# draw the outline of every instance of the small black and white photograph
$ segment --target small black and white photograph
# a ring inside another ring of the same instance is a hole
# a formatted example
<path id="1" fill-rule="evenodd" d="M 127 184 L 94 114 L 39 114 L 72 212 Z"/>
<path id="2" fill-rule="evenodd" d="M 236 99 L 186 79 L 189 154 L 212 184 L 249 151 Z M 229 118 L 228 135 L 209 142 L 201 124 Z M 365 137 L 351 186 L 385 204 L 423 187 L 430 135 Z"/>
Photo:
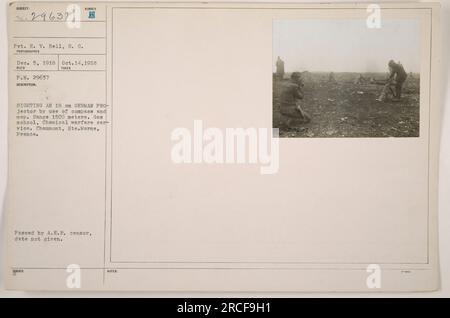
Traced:
<path id="1" fill-rule="evenodd" d="M 295 20 L 273 20 L 273 127 L 279 129 L 279 136 L 289 138 L 306 137 L 419 137 L 420 115 L 420 21 L 411 19 L 383 19 L 379 28 L 369 28 L 364 19 L 299 19 Z"/>

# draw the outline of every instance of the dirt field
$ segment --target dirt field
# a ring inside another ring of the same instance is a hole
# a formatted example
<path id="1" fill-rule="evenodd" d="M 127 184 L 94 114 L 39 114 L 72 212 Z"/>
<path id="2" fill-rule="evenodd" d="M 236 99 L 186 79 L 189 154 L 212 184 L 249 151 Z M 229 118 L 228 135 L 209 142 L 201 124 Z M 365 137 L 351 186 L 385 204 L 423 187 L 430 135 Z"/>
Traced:
<path id="1" fill-rule="evenodd" d="M 419 137 L 419 106 L 420 82 L 418 74 L 409 75 L 404 85 L 402 100 L 394 103 L 389 97 L 385 102 L 376 101 L 384 86 L 367 82 L 360 84 L 354 83 L 359 74 L 353 73 L 335 73 L 335 83 L 328 81 L 329 73 L 304 73 L 304 98 L 302 102 L 302 107 L 311 117 L 311 122 L 299 126 L 294 129 L 289 129 L 280 115 L 278 103 L 274 102 L 273 111 L 273 126 L 280 129 L 280 137 Z M 377 74 L 365 73 L 363 78 L 368 79 L 382 80 L 386 78 L 386 74 Z M 276 91 L 276 83 L 273 87 Z"/>

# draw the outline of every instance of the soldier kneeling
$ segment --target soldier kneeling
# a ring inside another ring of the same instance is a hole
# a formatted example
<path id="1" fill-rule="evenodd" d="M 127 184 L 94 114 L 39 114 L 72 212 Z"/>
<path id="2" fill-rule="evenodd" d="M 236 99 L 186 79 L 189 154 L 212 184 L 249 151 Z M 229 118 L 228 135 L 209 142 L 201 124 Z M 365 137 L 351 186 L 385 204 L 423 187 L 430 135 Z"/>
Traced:
<path id="1" fill-rule="evenodd" d="M 283 116 L 287 117 L 287 126 L 290 128 L 294 128 L 299 125 L 307 123 L 311 120 L 309 115 L 302 109 L 300 104 L 300 100 L 303 99 L 303 94 L 302 90 L 304 85 L 302 80 L 301 73 L 297 72 L 293 72 L 290 81 L 288 81 L 281 83 L 279 100 L 280 104 L 280 112 Z"/>

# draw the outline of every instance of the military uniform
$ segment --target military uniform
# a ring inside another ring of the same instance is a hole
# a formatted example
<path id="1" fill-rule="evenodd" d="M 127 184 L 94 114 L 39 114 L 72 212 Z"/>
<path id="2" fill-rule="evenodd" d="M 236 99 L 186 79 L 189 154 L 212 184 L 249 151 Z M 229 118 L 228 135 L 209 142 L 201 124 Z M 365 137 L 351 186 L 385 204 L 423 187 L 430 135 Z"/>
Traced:
<path id="1" fill-rule="evenodd" d="M 301 119 L 306 119 L 307 117 L 301 108 L 299 102 L 301 98 L 303 100 L 302 83 L 295 83 L 291 81 L 287 81 L 279 84 L 279 92 L 278 100 L 280 107 L 280 113 L 285 116 L 292 118 Z"/>
<path id="2" fill-rule="evenodd" d="M 391 80 L 395 79 L 394 85 L 395 91 L 395 98 L 399 99 L 401 98 L 402 88 L 405 81 L 407 77 L 407 74 L 402 65 L 403 64 L 397 63 L 393 63 L 389 66 L 390 68 L 390 73 L 389 80 Z"/>
<path id="3" fill-rule="evenodd" d="M 278 57 L 278 58 L 276 62 L 276 72 L 278 79 L 282 80 L 284 77 L 285 72 L 284 65 L 284 61 L 282 60 Z"/>

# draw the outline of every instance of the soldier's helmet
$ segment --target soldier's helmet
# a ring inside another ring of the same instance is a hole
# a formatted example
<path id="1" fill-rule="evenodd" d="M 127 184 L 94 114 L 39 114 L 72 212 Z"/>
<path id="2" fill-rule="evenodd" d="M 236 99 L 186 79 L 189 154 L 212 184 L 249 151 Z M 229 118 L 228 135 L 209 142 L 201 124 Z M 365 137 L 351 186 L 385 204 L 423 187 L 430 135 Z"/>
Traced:
<path id="1" fill-rule="evenodd" d="M 391 68 L 392 67 L 396 64 L 394 60 L 390 60 L 388 64 Z"/>
<path id="2" fill-rule="evenodd" d="M 291 75 L 291 79 L 296 80 L 298 80 L 302 78 L 302 76 L 300 72 L 293 72 Z"/>

